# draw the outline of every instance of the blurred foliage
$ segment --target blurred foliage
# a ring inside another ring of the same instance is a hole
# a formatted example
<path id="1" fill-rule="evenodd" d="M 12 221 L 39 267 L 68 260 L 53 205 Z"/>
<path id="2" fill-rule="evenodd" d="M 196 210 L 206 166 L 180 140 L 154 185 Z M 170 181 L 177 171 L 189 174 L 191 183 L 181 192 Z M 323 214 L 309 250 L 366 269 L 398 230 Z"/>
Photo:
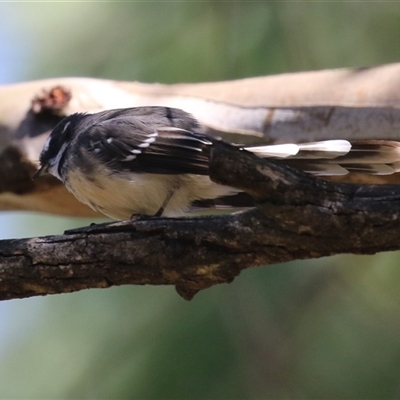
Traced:
<path id="1" fill-rule="evenodd" d="M 231 284 L 213 288 L 200 294 L 190 303 L 184 301 L 169 287 L 124 287 L 0 303 L 0 398 L 32 398 L 239 399 L 282 398 L 392 399 L 400 397 L 400 319 L 400 306 L 398 253 L 386 253 L 375 256 L 341 256 L 248 270 Z M 56 76 L 90 76 L 114 79 L 167 82 L 211 81 L 291 71 L 380 64 L 399 60 L 400 6 L 389 2 L 180 2 L 108 2 L 0 3 L 0 48 L 16 60 L 24 60 L 24 68 L 16 64 L 14 80 L 45 78 Z M 8 233 L 11 237 L 56 233 L 88 221 L 20 215 L 11 222 L 9 213 L 1 216 L 2 226 L 12 226 Z"/>

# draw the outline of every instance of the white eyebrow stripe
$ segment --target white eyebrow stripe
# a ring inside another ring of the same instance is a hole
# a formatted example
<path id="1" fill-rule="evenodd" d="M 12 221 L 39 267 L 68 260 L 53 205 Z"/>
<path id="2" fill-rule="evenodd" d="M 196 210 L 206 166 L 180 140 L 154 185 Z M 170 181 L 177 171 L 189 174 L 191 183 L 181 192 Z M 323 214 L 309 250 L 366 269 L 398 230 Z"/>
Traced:
<path id="1" fill-rule="evenodd" d="M 59 164 L 67 148 L 68 144 L 68 143 L 64 142 L 59 151 L 55 157 L 54 158 L 50 160 L 48 170 L 50 173 L 59 179 L 62 180 L 62 179 L 58 172 L 59 166 Z"/>
<path id="2" fill-rule="evenodd" d="M 64 133 L 70 124 L 72 122 L 68 121 L 65 125 L 62 131 L 62 135 Z"/>

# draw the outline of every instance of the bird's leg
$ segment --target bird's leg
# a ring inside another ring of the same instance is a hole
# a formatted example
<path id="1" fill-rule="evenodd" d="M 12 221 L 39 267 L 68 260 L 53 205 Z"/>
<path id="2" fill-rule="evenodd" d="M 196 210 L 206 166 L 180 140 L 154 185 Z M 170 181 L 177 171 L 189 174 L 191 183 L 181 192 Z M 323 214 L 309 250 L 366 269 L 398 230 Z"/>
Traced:
<path id="1" fill-rule="evenodd" d="M 131 221 L 134 221 L 142 219 L 149 219 L 161 217 L 163 213 L 174 193 L 174 192 L 175 191 L 171 190 L 166 197 L 158 211 L 153 215 L 150 215 L 138 213 L 133 214 L 130 218 Z"/>
<path id="2" fill-rule="evenodd" d="M 161 217 L 164 211 L 173 195 L 175 191 L 174 190 L 170 190 L 168 194 L 164 201 L 163 202 L 161 206 L 154 216 L 155 217 Z"/>
<path id="3" fill-rule="evenodd" d="M 171 199 L 175 193 L 180 188 L 181 184 L 180 180 L 175 180 L 175 184 L 171 184 L 170 189 L 167 194 L 162 204 L 158 210 L 155 214 L 151 216 L 149 215 L 138 214 L 134 214 L 130 217 L 132 221 L 139 219 L 146 218 L 157 218 L 162 217 L 163 214 Z"/>

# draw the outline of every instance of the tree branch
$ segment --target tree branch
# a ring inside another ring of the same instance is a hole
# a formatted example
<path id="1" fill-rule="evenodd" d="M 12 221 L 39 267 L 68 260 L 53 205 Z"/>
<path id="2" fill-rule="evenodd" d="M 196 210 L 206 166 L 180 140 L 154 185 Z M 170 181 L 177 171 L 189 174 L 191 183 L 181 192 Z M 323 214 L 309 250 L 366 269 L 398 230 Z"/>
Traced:
<path id="1" fill-rule="evenodd" d="M 189 300 L 199 291 L 218 283 L 231 282 L 244 268 L 342 253 L 370 254 L 375 252 L 399 249 L 400 186 L 365 186 L 326 182 L 276 162 L 263 160 L 220 142 L 213 150 L 210 168 L 212 180 L 242 189 L 254 197 L 257 209 L 232 215 L 175 219 L 151 219 L 99 225 L 51 237 L 0 241 L 0 300 L 75 291 L 87 288 L 127 284 L 173 284 L 181 296 Z M 332 139 L 399 139 L 400 115 L 400 98 L 398 84 L 400 63 L 368 69 L 324 71 L 255 78 L 226 82 L 177 85 L 156 85 L 88 79 L 54 79 L 0 87 L 0 209 L 35 210 L 74 216 L 96 214 L 79 202 L 54 178 L 30 181 L 39 153 L 50 131 L 61 118 L 74 112 L 92 112 L 110 108 L 155 105 L 178 107 L 193 113 L 211 133 L 222 135 L 226 140 L 244 143 L 254 140 L 272 142 Z"/>
<path id="2" fill-rule="evenodd" d="M 67 232 L 63 235 L 32 239 L 0 241 L 0 299 L 19 298 L 45 294 L 70 292 L 88 288 L 101 288 L 125 284 L 174 284 L 180 296 L 190 300 L 198 291 L 219 283 L 230 283 L 243 269 L 247 268 L 299 259 L 313 258 L 342 253 L 370 254 L 380 251 L 399 249 L 400 186 L 361 186 L 326 182 L 281 164 L 261 159 L 220 142 L 213 150 L 210 169 L 214 181 L 244 189 L 256 199 L 258 207 L 251 211 L 222 216 L 170 219 L 149 219 L 98 225 Z"/>

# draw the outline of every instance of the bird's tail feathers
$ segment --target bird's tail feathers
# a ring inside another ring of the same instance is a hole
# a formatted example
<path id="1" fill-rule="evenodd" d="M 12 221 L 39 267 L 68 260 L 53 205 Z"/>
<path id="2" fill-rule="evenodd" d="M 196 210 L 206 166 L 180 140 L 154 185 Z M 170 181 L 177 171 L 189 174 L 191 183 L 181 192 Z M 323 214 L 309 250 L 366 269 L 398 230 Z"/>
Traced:
<path id="1" fill-rule="evenodd" d="M 264 158 L 272 158 L 289 165 L 313 174 L 319 176 L 334 176 L 345 175 L 351 172 L 378 175 L 389 175 L 400 171 L 400 142 L 381 140 L 362 140 L 358 141 L 336 140 L 329 140 L 325 141 L 299 144 L 285 144 L 262 146 L 247 147 L 244 149 Z"/>

